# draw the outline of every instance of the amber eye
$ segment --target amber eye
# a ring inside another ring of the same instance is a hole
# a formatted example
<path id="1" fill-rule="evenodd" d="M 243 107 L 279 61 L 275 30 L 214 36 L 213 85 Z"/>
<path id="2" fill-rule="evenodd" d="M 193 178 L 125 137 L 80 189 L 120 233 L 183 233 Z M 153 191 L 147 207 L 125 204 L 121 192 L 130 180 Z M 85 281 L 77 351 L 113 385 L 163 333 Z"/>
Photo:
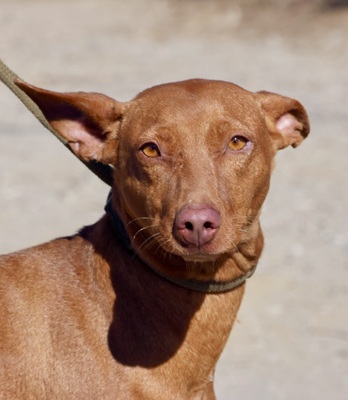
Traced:
<path id="1" fill-rule="evenodd" d="M 241 136 L 233 136 L 228 145 L 229 148 L 234 151 L 242 150 L 246 145 L 248 141 L 245 137 Z"/>
<path id="2" fill-rule="evenodd" d="M 152 143 L 146 143 L 140 148 L 144 155 L 151 158 L 158 157 L 160 156 L 160 152 L 156 144 Z"/>

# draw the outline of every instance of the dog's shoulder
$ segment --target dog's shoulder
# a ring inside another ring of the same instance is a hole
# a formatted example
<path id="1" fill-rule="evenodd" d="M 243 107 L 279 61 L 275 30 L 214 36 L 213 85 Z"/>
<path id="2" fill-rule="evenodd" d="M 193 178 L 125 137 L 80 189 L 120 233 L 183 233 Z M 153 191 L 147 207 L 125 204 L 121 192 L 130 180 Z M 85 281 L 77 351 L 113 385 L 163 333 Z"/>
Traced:
<path id="1" fill-rule="evenodd" d="M 78 269 L 82 269 L 85 264 L 83 259 L 88 256 L 89 243 L 78 234 L 73 236 L 55 239 L 49 242 L 11 253 L 0 256 L 0 297 L 4 292 L 8 292 L 15 288 L 21 291 L 37 292 L 46 288 L 44 287 L 55 287 L 54 282 L 61 284 L 66 285 L 73 281 Z"/>

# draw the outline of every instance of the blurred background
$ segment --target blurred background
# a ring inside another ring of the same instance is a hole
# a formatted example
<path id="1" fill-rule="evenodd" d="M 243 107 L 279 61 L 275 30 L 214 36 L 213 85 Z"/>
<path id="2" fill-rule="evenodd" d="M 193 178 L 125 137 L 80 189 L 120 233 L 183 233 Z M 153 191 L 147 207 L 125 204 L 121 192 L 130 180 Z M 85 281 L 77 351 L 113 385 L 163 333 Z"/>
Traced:
<path id="1" fill-rule="evenodd" d="M 266 241 L 265 249 L 256 274 L 249 282 L 239 317 L 216 371 L 216 390 L 219 399 L 291 400 L 295 399 L 344 400 L 348 398 L 348 190 L 347 185 L 348 163 L 347 107 L 348 85 L 348 2 L 336 0 L 235 0 L 113 0 L 0 0 L 0 57 L 22 78 L 38 86 L 59 91 L 98 91 L 122 101 L 128 100 L 147 87 L 164 82 L 196 77 L 229 80 L 251 91 L 268 90 L 299 99 L 307 109 L 312 123 L 312 134 L 297 150 L 287 149 L 278 154 L 270 193 L 263 210 L 262 220 Z M 41 126 L 7 88 L 0 84 L 0 252 L 5 253 L 77 231 L 82 225 L 93 223 L 101 216 L 108 189 L 80 163 L 47 131 Z"/>

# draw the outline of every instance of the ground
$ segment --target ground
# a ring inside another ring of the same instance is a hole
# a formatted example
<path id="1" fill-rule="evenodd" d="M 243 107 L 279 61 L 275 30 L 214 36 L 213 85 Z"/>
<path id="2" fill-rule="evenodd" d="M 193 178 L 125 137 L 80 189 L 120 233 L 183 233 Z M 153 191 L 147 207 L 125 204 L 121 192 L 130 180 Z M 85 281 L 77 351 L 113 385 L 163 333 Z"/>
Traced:
<path id="1" fill-rule="evenodd" d="M 0 0 L 0 57 L 24 79 L 39 86 L 62 91 L 82 90 L 103 92 L 120 100 L 128 100 L 140 91 L 154 84 L 197 77 L 229 80 L 253 91 L 265 89 L 293 97 L 301 101 L 307 109 L 312 123 L 312 134 L 300 148 L 284 150 L 278 154 L 271 190 L 263 210 L 262 219 L 266 242 L 264 253 L 256 274 L 249 282 L 238 320 L 217 369 L 216 384 L 218 399 L 292 400 L 296 399 L 345 400 L 348 392 L 348 220 L 347 157 L 348 13 L 345 8 L 326 9 L 307 1 L 267 1 L 258 6 L 258 1 L 158 0 L 141 1 L 71 0 Z M 0 252 L 4 253 L 74 232 L 83 225 L 94 222 L 102 214 L 108 188 L 95 177 L 37 122 L 6 87 L 0 85 Z"/>

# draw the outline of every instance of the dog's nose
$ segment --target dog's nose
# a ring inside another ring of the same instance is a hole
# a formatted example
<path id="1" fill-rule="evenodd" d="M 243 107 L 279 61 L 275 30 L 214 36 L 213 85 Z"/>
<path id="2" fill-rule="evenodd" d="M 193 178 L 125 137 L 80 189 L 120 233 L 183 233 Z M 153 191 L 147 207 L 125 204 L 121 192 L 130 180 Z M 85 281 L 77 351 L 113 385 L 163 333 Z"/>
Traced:
<path id="1" fill-rule="evenodd" d="M 177 213 L 174 223 L 174 234 L 177 239 L 184 244 L 194 246 L 199 248 L 211 242 L 214 238 L 221 224 L 220 212 L 208 206 L 186 206 Z"/>

